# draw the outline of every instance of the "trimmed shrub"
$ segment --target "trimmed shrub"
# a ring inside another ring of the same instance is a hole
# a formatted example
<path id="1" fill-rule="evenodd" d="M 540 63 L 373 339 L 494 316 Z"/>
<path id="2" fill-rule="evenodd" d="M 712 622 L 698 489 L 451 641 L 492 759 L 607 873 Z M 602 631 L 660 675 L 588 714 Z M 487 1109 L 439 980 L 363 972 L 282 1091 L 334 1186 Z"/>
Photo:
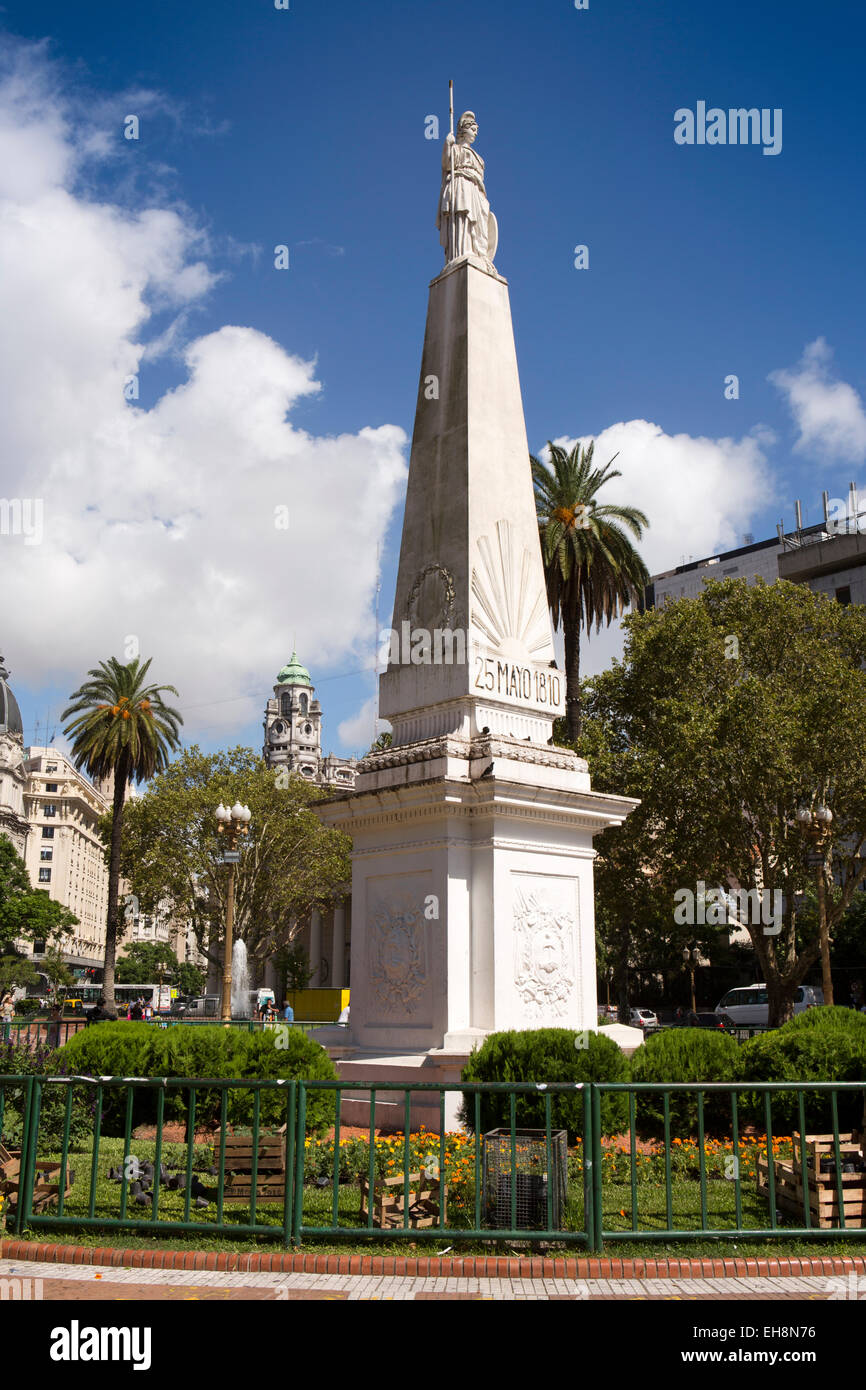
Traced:
<path id="1" fill-rule="evenodd" d="M 532 1082 L 540 1086 L 550 1082 L 628 1081 L 630 1068 L 624 1055 L 613 1040 L 595 1032 L 579 1033 L 568 1029 L 548 1028 L 533 1030 L 492 1033 L 472 1055 L 460 1075 L 465 1082 Z M 554 1095 L 551 1108 L 553 1129 L 568 1129 L 570 1144 L 583 1135 L 583 1095 L 579 1093 Z M 510 1125 L 510 1097 L 502 1092 L 481 1094 L 480 1119 L 481 1132 Z M 545 1128 L 545 1104 L 543 1090 L 516 1097 L 516 1125 L 521 1128 Z M 604 1133 L 620 1132 L 627 1119 L 627 1100 L 624 1095 L 604 1096 L 601 1105 L 601 1120 Z M 475 1101 L 471 1093 L 465 1093 L 460 1118 L 468 1130 L 474 1132 Z"/>
<path id="2" fill-rule="evenodd" d="M 761 1081 L 857 1081 L 866 1083 L 866 1015 L 841 1006 L 819 1006 L 802 1012 L 780 1028 L 754 1037 L 742 1045 L 743 1079 Z M 804 1096 L 806 1129 L 811 1133 L 832 1133 L 831 1095 L 807 1091 Z M 777 1092 L 772 1099 L 773 1132 L 787 1135 L 801 1127 L 796 1092 Z M 863 1128 L 866 1088 L 861 1091 L 838 1094 L 838 1112 L 840 1131 L 851 1131 Z M 750 1093 L 747 1104 L 751 1120 L 760 1129 L 765 1129 L 765 1101 L 761 1093 Z"/>
<path id="3" fill-rule="evenodd" d="M 102 1022 L 79 1031 L 55 1056 L 68 1073 L 96 1076 L 160 1077 L 335 1080 L 338 1075 L 324 1048 L 297 1028 L 251 1032 L 217 1026 L 174 1026 L 164 1029 L 134 1022 Z M 334 1122 L 334 1092 L 310 1092 L 307 1097 L 307 1133 L 317 1135 L 324 1133 Z M 275 1089 L 260 1092 L 260 1123 L 264 1129 L 278 1127 L 286 1120 L 286 1093 Z M 104 1092 L 103 1131 L 108 1136 L 123 1135 L 126 1100 L 124 1092 Z M 254 1091 L 229 1091 L 226 1120 L 234 1126 L 250 1127 L 253 1119 Z M 203 1088 L 196 1091 L 196 1125 L 214 1123 L 220 1114 L 220 1090 Z M 140 1088 L 134 1091 L 133 1126 L 156 1121 L 156 1090 Z M 164 1118 L 186 1118 L 189 1092 L 170 1090 L 165 1093 Z"/>
<path id="4" fill-rule="evenodd" d="M 696 1028 L 674 1028 L 650 1035 L 631 1057 L 631 1079 L 640 1082 L 719 1082 L 739 1080 L 741 1075 L 740 1045 L 733 1038 L 719 1031 Z M 670 1131 L 672 1137 L 688 1138 L 698 1133 L 698 1104 L 697 1093 L 669 1093 Z M 664 1103 L 662 1094 L 638 1094 L 636 1098 L 636 1123 L 639 1134 L 656 1137 L 664 1134 Z M 732 1109 L 729 1095 L 718 1093 L 704 1096 L 704 1121 L 706 1134 L 730 1134 Z"/>

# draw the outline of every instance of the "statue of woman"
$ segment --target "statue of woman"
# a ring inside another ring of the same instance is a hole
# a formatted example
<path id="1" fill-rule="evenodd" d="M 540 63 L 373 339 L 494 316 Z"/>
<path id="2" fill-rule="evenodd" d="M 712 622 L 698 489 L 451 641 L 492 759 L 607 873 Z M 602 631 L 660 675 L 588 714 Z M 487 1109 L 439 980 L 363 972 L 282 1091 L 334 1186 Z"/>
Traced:
<path id="1" fill-rule="evenodd" d="M 491 213 L 484 186 L 484 161 L 472 148 L 478 129 L 474 113 L 468 110 L 459 119 L 456 138 L 450 133 L 446 136 L 442 158 L 442 181 L 437 219 L 441 243 L 445 251 L 446 263 L 471 254 L 477 256 L 491 264 L 496 248 L 497 233 L 495 216 Z"/>

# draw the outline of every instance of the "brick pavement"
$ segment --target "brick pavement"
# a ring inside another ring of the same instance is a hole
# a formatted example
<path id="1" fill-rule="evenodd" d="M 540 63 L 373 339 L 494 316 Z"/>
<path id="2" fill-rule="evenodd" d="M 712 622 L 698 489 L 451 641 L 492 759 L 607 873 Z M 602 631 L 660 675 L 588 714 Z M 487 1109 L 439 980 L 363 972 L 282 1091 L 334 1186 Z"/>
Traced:
<path id="1" fill-rule="evenodd" d="M 825 1273 L 802 1276 L 769 1276 L 591 1279 L 536 1277 L 425 1277 L 416 1275 L 275 1273 L 262 1270 L 236 1271 L 127 1268 L 0 1259 L 0 1279 L 41 1279 L 41 1297 L 46 1301 L 230 1301 L 239 1300 L 292 1301 L 302 1300 L 333 1301 L 700 1301 L 825 1301 L 838 1294 L 839 1275 L 832 1279 Z"/>

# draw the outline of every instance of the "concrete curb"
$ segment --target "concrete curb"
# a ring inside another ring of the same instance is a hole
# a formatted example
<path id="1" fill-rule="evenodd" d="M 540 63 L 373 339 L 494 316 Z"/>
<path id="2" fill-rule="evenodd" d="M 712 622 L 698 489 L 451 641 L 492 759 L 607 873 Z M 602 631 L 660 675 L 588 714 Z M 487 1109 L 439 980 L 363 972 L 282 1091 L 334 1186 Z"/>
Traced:
<path id="1" fill-rule="evenodd" d="M 187 1251 L 81 1246 L 6 1239 L 0 1241 L 0 1258 L 52 1263 L 132 1268 L 159 1268 L 185 1270 L 363 1275 L 368 1276 L 400 1275 L 411 1277 L 618 1279 L 752 1277 L 866 1275 L 866 1256 L 844 1256 L 636 1259 L 552 1257 L 450 1256 L 417 1257 L 319 1254 L 308 1252 L 275 1252 Z"/>

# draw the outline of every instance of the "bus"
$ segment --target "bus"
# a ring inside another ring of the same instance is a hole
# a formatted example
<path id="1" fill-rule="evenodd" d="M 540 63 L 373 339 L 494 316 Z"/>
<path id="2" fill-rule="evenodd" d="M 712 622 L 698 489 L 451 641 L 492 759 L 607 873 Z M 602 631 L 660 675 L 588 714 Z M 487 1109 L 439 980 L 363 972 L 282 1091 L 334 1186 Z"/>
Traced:
<path id="1" fill-rule="evenodd" d="M 156 984 L 115 985 L 115 999 L 119 1013 L 125 1013 L 129 1006 L 139 999 L 156 1014 L 170 1012 L 172 1001 L 178 997 L 178 990 L 167 984 L 160 985 Z"/>
<path id="2" fill-rule="evenodd" d="M 120 984 L 115 986 L 115 1000 L 119 1016 L 124 1016 L 132 1003 L 139 999 L 155 1013 L 169 1013 L 173 998 L 177 997 L 177 990 L 166 984 Z M 103 994 L 103 985 L 83 984 L 64 987 L 59 991 L 59 1000 L 76 1014 L 95 1007 Z"/>

